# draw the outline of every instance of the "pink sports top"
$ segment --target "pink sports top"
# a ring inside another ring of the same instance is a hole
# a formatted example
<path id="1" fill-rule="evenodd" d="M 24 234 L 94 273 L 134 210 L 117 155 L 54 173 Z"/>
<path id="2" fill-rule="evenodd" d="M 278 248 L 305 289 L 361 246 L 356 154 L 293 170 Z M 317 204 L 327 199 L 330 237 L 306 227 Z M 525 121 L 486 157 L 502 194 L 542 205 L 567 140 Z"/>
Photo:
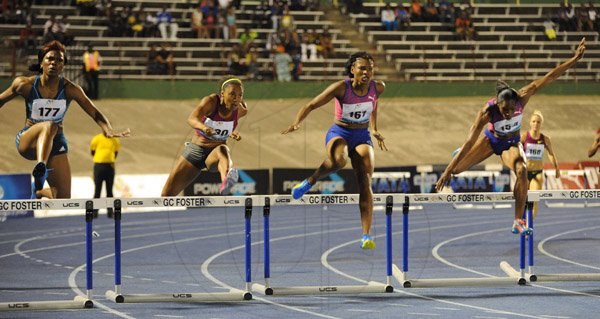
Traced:
<path id="1" fill-rule="evenodd" d="M 220 115 L 218 111 L 218 107 L 220 104 L 220 98 L 217 94 L 217 106 L 213 112 L 209 116 L 204 116 L 201 120 L 204 125 L 208 126 L 214 130 L 215 134 L 211 136 L 207 136 L 202 130 L 195 129 L 197 135 L 201 136 L 209 140 L 220 141 L 226 141 L 233 131 L 234 131 L 238 124 L 238 109 L 236 108 L 229 119 L 226 119 Z"/>
<path id="2" fill-rule="evenodd" d="M 540 161 L 543 160 L 543 156 L 545 148 L 545 142 L 544 136 L 542 133 L 538 139 L 535 139 L 531 136 L 529 130 L 524 141 L 522 141 L 523 147 L 528 161 L 531 160 L 536 160 Z"/>
<path id="3" fill-rule="evenodd" d="M 352 79 L 350 77 L 344 81 L 345 85 L 345 92 L 343 97 L 340 101 L 336 96 L 335 101 L 335 119 L 344 123 L 361 124 L 369 122 L 371 114 L 377 108 L 377 90 L 375 81 L 371 81 L 369 84 L 369 89 L 366 95 L 362 96 L 358 96 L 352 89 L 351 83 Z"/>

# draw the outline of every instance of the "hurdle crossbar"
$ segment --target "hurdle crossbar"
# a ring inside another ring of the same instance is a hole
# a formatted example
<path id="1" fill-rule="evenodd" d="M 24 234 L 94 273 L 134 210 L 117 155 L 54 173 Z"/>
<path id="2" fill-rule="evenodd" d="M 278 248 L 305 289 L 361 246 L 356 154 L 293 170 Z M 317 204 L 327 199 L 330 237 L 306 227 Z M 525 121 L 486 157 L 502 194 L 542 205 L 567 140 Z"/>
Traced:
<path id="1" fill-rule="evenodd" d="M 528 268 L 527 275 L 531 282 L 559 282 L 582 281 L 600 281 L 600 273 L 578 273 L 536 274 L 534 270 L 534 241 L 532 236 L 528 243 L 529 253 Z M 600 199 L 600 190 L 558 190 L 554 191 L 531 191 L 530 196 L 536 203 L 542 199 L 561 200 L 574 199 L 578 200 L 585 199 L 585 207 L 597 207 L 598 203 L 593 206 L 588 206 L 587 200 L 596 200 Z M 527 206 L 527 214 L 529 223 L 528 227 L 534 229 L 533 218 L 533 202 L 529 202 Z M 558 207 L 569 207 L 573 208 L 575 206 L 569 206 L 569 203 Z"/>
<path id="2" fill-rule="evenodd" d="M 501 268 L 509 277 L 476 277 L 454 278 L 409 279 L 408 274 L 408 233 L 410 205 L 411 202 L 426 203 L 440 203 L 465 204 L 492 202 L 514 202 L 514 195 L 510 193 L 439 193 L 437 194 L 408 194 L 404 195 L 403 216 L 403 258 L 402 270 L 397 265 L 393 264 L 393 274 L 397 281 L 401 283 L 403 288 L 422 288 L 445 287 L 462 287 L 485 286 L 518 285 L 526 285 L 526 279 L 524 278 L 525 258 L 525 237 L 521 235 L 520 244 L 520 251 L 521 271 L 514 270 L 507 262 L 503 261 L 499 264 Z"/>
<path id="3" fill-rule="evenodd" d="M 263 212 L 264 242 L 264 276 L 265 284 L 254 283 L 251 290 L 266 295 L 307 295 L 340 294 L 379 293 L 389 293 L 393 292 L 392 279 L 392 225 L 393 195 L 378 194 L 373 196 L 374 203 L 385 203 L 386 209 L 386 262 L 387 274 L 385 284 L 372 281 L 365 285 L 313 286 L 285 286 L 273 287 L 270 283 L 271 276 L 270 271 L 270 212 L 271 206 L 296 205 L 317 205 L 340 204 L 357 204 L 359 201 L 359 195 L 355 194 L 333 194 L 331 195 L 306 195 L 297 200 L 288 195 L 281 195 L 263 196 L 264 200 Z"/>
<path id="4" fill-rule="evenodd" d="M 93 212 L 95 209 L 106 208 L 106 199 L 65 199 L 43 200 L 36 199 L 34 200 L 0 200 L 0 211 L 17 211 L 41 209 L 57 210 L 72 209 L 85 209 L 86 233 L 86 296 L 77 296 L 72 300 L 34 301 L 4 302 L 0 303 L 0 311 L 21 311 L 44 310 L 78 309 L 93 308 L 94 305 L 92 300 L 93 288 L 93 249 L 92 251 L 93 237 L 92 232 Z"/>
<path id="5" fill-rule="evenodd" d="M 260 198 L 256 196 L 240 197 L 215 197 L 181 197 L 159 198 L 114 199 L 113 203 L 115 228 L 115 289 L 106 291 L 105 296 L 116 303 L 142 303 L 165 302 L 189 302 L 193 303 L 210 302 L 230 302 L 252 300 L 251 287 L 251 221 L 253 201 L 260 202 Z M 246 281 L 245 290 L 233 288 L 226 292 L 191 293 L 187 292 L 144 294 L 123 294 L 121 276 L 121 223 L 123 207 L 244 207 L 245 229 L 245 261 Z"/>

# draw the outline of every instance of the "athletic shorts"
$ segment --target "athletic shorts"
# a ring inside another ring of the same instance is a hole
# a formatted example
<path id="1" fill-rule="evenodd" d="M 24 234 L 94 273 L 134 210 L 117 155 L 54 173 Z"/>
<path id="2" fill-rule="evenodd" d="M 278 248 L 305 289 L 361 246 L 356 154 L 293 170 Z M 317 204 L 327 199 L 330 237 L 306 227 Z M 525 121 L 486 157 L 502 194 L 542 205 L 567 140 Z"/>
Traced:
<path id="1" fill-rule="evenodd" d="M 493 133 L 487 129 L 483 132 L 488 139 L 491 147 L 496 155 L 501 155 L 504 151 L 508 150 L 511 146 L 515 145 L 520 142 L 520 136 L 517 134 L 513 137 L 509 139 L 504 139 L 496 137 Z"/>
<path id="2" fill-rule="evenodd" d="M 205 163 L 207 158 L 214 148 L 206 148 L 193 143 L 186 143 L 186 145 L 182 155 L 185 159 L 197 168 L 201 170 L 207 167 Z"/>
<path id="3" fill-rule="evenodd" d="M 365 144 L 373 146 L 369 130 L 366 128 L 352 129 L 343 127 L 336 124 L 333 124 L 328 131 L 326 135 L 326 146 L 330 140 L 338 136 L 343 138 L 347 142 L 349 152 L 353 152 L 358 145 Z"/>
<path id="4" fill-rule="evenodd" d="M 537 175 L 543 172 L 542 170 L 536 170 L 532 171 L 528 171 L 527 174 L 528 181 L 530 182 L 534 179 L 535 179 Z"/>
<path id="5" fill-rule="evenodd" d="M 50 156 L 64 154 L 68 153 L 68 143 L 66 138 L 63 132 L 58 132 L 55 136 L 53 140 L 52 150 L 51 148 Z M 16 134 L 15 144 L 18 152 L 21 136 L 29 127 L 25 127 L 20 131 Z"/>

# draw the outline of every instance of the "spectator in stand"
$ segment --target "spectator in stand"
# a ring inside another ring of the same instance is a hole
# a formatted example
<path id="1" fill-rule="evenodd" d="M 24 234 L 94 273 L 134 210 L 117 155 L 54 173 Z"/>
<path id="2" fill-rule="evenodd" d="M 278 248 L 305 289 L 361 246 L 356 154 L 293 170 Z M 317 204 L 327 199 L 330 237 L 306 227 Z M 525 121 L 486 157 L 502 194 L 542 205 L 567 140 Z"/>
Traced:
<path id="1" fill-rule="evenodd" d="M 441 23 L 453 24 L 454 22 L 454 10 L 453 6 L 450 2 L 445 0 L 441 0 L 438 4 L 438 18 Z"/>
<path id="2" fill-rule="evenodd" d="M 548 16 L 547 14 L 546 19 L 543 23 L 543 24 L 545 31 L 544 31 L 547 40 L 551 40 L 552 41 L 556 40 L 557 34 L 557 26 L 551 19 L 549 15 Z"/>
<path id="3" fill-rule="evenodd" d="M 325 59 L 332 58 L 333 58 L 335 53 L 334 50 L 333 41 L 333 37 L 331 33 L 329 31 L 327 27 L 325 27 L 320 37 L 320 42 L 322 49 L 322 55 Z"/>
<path id="4" fill-rule="evenodd" d="M 86 53 L 85 51 L 82 58 L 83 60 L 83 71 L 84 79 L 86 83 L 86 94 L 93 100 L 99 99 L 99 77 L 101 62 L 101 58 L 100 54 L 96 49 L 95 51 L 91 43 L 88 47 Z"/>
<path id="5" fill-rule="evenodd" d="M 125 33 L 126 29 L 125 21 L 122 19 L 121 15 L 115 12 L 114 7 L 110 7 L 108 11 L 107 21 L 108 29 L 108 36 L 113 37 L 121 37 Z"/>
<path id="6" fill-rule="evenodd" d="M 462 1 L 459 8 L 460 8 L 460 11 L 466 11 L 468 16 L 470 17 L 471 16 L 474 14 L 474 9 L 471 4 L 470 0 L 462 0 Z"/>
<path id="7" fill-rule="evenodd" d="M 363 13 L 363 1 L 361 0 L 343 0 L 346 10 L 347 13 L 351 13 L 358 14 Z"/>
<path id="8" fill-rule="evenodd" d="M 577 30 L 577 25 L 578 25 L 576 12 L 571 3 L 569 2 L 566 8 L 566 15 L 568 19 L 569 27 L 566 31 L 573 31 Z"/>
<path id="9" fill-rule="evenodd" d="M 427 2 L 424 6 L 423 17 L 426 22 L 439 22 L 439 13 L 433 0 L 427 0 Z"/>
<path id="10" fill-rule="evenodd" d="M 292 78 L 290 70 L 290 65 L 293 61 L 291 56 L 285 51 L 283 44 L 279 44 L 275 49 L 274 58 L 274 65 L 275 69 L 276 77 L 279 82 L 291 82 Z"/>
<path id="11" fill-rule="evenodd" d="M 204 21 L 204 24 L 208 32 L 210 38 L 216 38 L 220 36 L 220 32 L 217 28 L 217 23 L 215 14 L 212 11 L 208 11 L 208 13 Z"/>
<path id="12" fill-rule="evenodd" d="M 141 7 L 137 12 L 133 13 L 133 19 L 128 20 L 130 23 L 130 27 L 133 33 L 133 36 L 138 37 L 145 37 L 146 35 L 147 30 L 145 30 L 146 22 L 146 15 Z"/>
<path id="13" fill-rule="evenodd" d="M 35 15 L 33 14 L 29 4 L 27 2 L 20 4 L 18 2 L 15 12 L 16 17 L 17 15 L 18 23 L 20 24 L 24 24 L 33 23 L 35 19 Z"/>
<path id="14" fill-rule="evenodd" d="M 455 21 L 455 32 L 458 38 L 463 41 L 469 41 L 474 39 L 475 30 L 471 19 L 466 11 L 462 11 L 459 17 Z"/>
<path id="15" fill-rule="evenodd" d="M 581 3 L 579 10 L 577 10 L 577 31 L 593 31 L 594 29 L 593 23 L 590 19 L 590 12 L 589 10 L 584 3 Z"/>
<path id="16" fill-rule="evenodd" d="M 420 2 L 420 0 L 412 0 L 410 7 L 411 21 L 419 22 L 423 21 L 423 17 L 422 6 Z"/>
<path id="17" fill-rule="evenodd" d="M 204 24 L 203 20 L 203 14 L 200 5 L 198 5 L 192 12 L 190 16 L 191 23 L 190 24 L 192 29 L 195 31 L 197 38 L 210 38 L 210 36 L 206 27 Z"/>
<path id="18" fill-rule="evenodd" d="M 270 8 L 271 14 L 271 23 L 272 29 L 277 30 L 279 30 L 279 22 L 283 12 L 279 2 L 274 0 Z"/>
<path id="19" fill-rule="evenodd" d="M 144 24 L 144 33 L 146 37 L 156 37 L 158 32 L 157 20 L 156 17 L 149 12 L 145 13 L 145 17 L 146 16 Z"/>
<path id="20" fill-rule="evenodd" d="M 158 50 L 158 44 L 152 43 L 149 51 L 147 54 L 147 75 L 155 75 L 166 74 L 166 67 L 163 62 Z"/>
<path id="21" fill-rule="evenodd" d="M 227 61 L 228 68 L 231 75 L 235 75 L 239 76 L 241 75 L 245 75 L 248 70 L 246 64 L 245 53 L 241 47 L 237 44 L 234 44 L 228 54 Z"/>
<path id="22" fill-rule="evenodd" d="M 403 6 L 402 2 L 398 2 L 397 6 L 395 10 L 395 18 L 397 22 L 397 29 L 399 30 L 403 30 L 408 27 L 410 26 L 410 15 L 407 9 Z"/>
<path id="23" fill-rule="evenodd" d="M 173 56 L 172 52 L 172 48 L 170 44 L 165 42 L 164 41 L 161 45 L 161 50 L 159 51 L 159 55 L 162 60 L 161 63 L 162 63 L 166 66 L 166 70 L 168 75 L 175 75 L 175 65 Z"/>
<path id="24" fill-rule="evenodd" d="M 258 65 L 258 54 L 257 49 L 255 46 L 251 46 L 247 52 L 246 55 L 247 75 L 250 79 L 259 80 L 260 78 L 259 70 Z"/>
<path id="25" fill-rule="evenodd" d="M 79 9 L 80 13 L 80 15 L 85 16 L 97 16 L 96 0 L 75 0 L 76 4 Z"/>
<path id="26" fill-rule="evenodd" d="M 594 7 L 592 2 L 590 2 L 589 1 L 588 6 L 589 17 L 592 24 L 592 30 L 600 31 L 600 28 L 598 22 L 597 16 L 597 12 L 595 8 Z"/>
<path id="27" fill-rule="evenodd" d="M 20 30 L 18 46 L 21 50 L 20 55 L 23 53 L 28 54 L 28 52 L 34 52 L 37 47 L 36 39 L 34 30 L 31 22 L 28 22 L 26 26 Z"/>
<path id="28" fill-rule="evenodd" d="M 280 27 L 286 30 L 294 30 L 295 28 L 294 17 L 290 14 L 290 10 L 287 4 L 284 6 L 284 10 L 280 21 L 281 26 Z"/>
<path id="29" fill-rule="evenodd" d="M 53 40 L 58 40 L 56 41 L 62 42 L 59 33 L 60 29 L 59 23 L 56 21 L 56 17 L 53 13 L 45 23 L 44 25 L 43 40 L 42 38 L 43 44 L 44 44 Z"/>
<path id="30" fill-rule="evenodd" d="M 239 37 L 241 46 L 244 51 L 248 51 L 250 47 L 254 44 L 255 39 L 258 37 L 258 33 L 256 31 L 248 29 L 244 29 L 240 35 Z"/>
<path id="31" fill-rule="evenodd" d="M 382 28 L 387 31 L 393 31 L 397 30 L 397 21 L 394 12 L 391 7 L 389 1 L 381 11 L 381 18 Z"/>
<path id="32" fill-rule="evenodd" d="M 317 61 L 317 39 L 312 29 L 308 29 L 307 31 L 303 33 L 302 37 L 301 46 L 301 60 L 304 61 Z"/>
<path id="33" fill-rule="evenodd" d="M 70 24 L 66 15 L 63 15 L 59 23 L 60 31 L 59 29 L 60 36 L 62 40 L 63 45 L 68 46 L 72 45 L 74 42 L 74 36 L 69 33 L 68 31 L 70 27 Z"/>
<path id="34" fill-rule="evenodd" d="M 179 25 L 174 21 L 171 13 L 166 10 L 168 8 L 164 5 L 161 11 L 157 13 L 156 17 L 157 21 L 158 28 L 161 34 L 162 39 L 166 39 L 169 38 L 169 34 L 167 31 L 167 27 L 171 28 L 170 29 L 170 39 L 176 39 Z"/>
<path id="35" fill-rule="evenodd" d="M 226 26 L 228 30 L 228 39 L 236 39 L 237 37 L 237 23 L 235 9 L 231 4 L 227 9 L 226 14 Z"/>
<path id="36" fill-rule="evenodd" d="M 256 6 L 252 14 L 251 18 L 252 28 L 259 29 L 266 29 L 271 28 L 271 11 L 268 5 L 266 0 L 261 0 L 260 5 Z"/>
<path id="37" fill-rule="evenodd" d="M 569 19 L 567 16 L 567 10 L 565 5 L 564 2 L 560 2 L 559 8 L 557 10 L 556 15 L 556 19 L 559 26 L 559 30 L 564 31 L 568 31 L 570 27 Z"/>

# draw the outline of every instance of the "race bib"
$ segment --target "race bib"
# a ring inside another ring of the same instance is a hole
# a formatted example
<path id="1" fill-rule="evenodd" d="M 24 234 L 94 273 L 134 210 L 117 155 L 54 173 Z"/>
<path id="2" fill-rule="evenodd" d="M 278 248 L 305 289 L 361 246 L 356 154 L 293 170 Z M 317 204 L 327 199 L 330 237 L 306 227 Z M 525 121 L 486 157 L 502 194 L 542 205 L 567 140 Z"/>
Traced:
<path id="1" fill-rule="evenodd" d="M 42 99 L 35 99 L 32 104 L 31 119 L 35 121 L 48 121 L 61 122 L 67 109 L 66 100 Z"/>
<path id="2" fill-rule="evenodd" d="M 527 143 L 526 146 L 526 156 L 528 160 L 542 160 L 545 147 L 545 145 L 543 144 L 537 144 Z"/>
<path id="3" fill-rule="evenodd" d="M 204 123 L 207 126 L 214 130 L 215 134 L 211 136 L 206 137 L 213 140 L 227 140 L 233 131 L 234 127 L 234 121 L 215 121 L 211 119 L 207 118 Z"/>
<path id="4" fill-rule="evenodd" d="M 373 102 L 362 102 L 364 103 L 350 104 L 343 104 L 342 121 L 349 123 L 367 123 L 373 110 Z"/>
<path id="5" fill-rule="evenodd" d="M 499 122 L 494 123 L 494 128 L 495 132 L 499 135 L 507 135 L 507 134 L 519 131 L 521 127 L 522 115 L 522 114 L 507 120 L 506 119 L 498 121 Z"/>

